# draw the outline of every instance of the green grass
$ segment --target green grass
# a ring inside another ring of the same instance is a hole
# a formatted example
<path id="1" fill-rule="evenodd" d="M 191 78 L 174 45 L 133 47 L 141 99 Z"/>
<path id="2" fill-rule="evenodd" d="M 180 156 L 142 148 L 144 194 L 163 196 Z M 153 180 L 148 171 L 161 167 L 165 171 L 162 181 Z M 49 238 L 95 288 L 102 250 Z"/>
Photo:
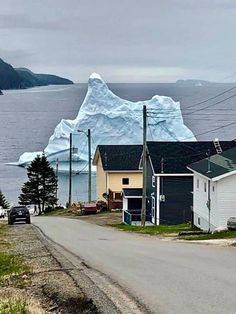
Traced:
<path id="1" fill-rule="evenodd" d="M 219 239 L 236 238 L 236 230 L 234 231 L 225 231 L 217 232 L 212 234 L 198 235 L 185 236 L 181 236 L 181 239 L 190 240 L 202 240 Z"/>
<path id="2" fill-rule="evenodd" d="M 27 272 L 29 271 L 29 267 L 25 264 L 20 256 L 11 255 L 4 252 L 0 252 L 0 279 L 4 277 L 5 276 L 14 274 L 15 275 L 16 275 Z"/>
<path id="3" fill-rule="evenodd" d="M 29 312 L 29 308 L 28 303 L 25 298 L 16 297 L 14 298 L 5 298 L 1 300 L 0 301 L 0 314 L 28 314 Z"/>
<path id="4" fill-rule="evenodd" d="M 121 230 L 139 233 L 152 235 L 171 236 L 177 236 L 179 232 L 184 231 L 189 231 L 193 230 L 190 224 L 169 225 L 162 225 L 156 226 L 158 225 L 148 226 L 143 227 L 141 226 L 129 225 L 122 223 L 118 224 L 111 224 L 110 226 L 117 228 Z"/>

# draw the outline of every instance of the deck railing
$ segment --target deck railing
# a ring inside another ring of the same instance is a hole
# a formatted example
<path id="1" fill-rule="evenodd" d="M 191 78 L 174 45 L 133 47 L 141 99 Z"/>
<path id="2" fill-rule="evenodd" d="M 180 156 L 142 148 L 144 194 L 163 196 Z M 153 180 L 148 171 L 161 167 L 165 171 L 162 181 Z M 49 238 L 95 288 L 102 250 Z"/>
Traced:
<path id="1" fill-rule="evenodd" d="M 124 222 L 127 224 L 131 225 L 132 223 L 132 216 L 128 211 L 124 211 L 123 216 L 124 214 Z"/>
<path id="2" fill-rule="evenodd" d="M 123 213 L 123 219 L 124 223 L 131 225 L 132 225 L 132 222 L 140 222 L 141 220 L 141 213 L 137 213 L 125 211 Z M 151 215 L 147 214 L 146 217 L 146 221 L 151 221 Z"/>

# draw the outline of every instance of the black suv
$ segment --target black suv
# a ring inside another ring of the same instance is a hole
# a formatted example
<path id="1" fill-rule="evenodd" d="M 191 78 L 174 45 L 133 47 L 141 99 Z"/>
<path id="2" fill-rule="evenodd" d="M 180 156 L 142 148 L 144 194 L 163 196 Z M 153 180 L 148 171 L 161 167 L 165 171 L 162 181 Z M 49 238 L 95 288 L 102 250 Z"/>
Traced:
<path id="1" fill-rule="evenodd" d="M 29 210 L 28 210 L 26 206 L 16 206 L 11 208 L 8 214 L 8 224 L 11 225 L 15 223 L 17 221 L 24 221 L 28 224 L 30 224 L 31 223 Z"/>

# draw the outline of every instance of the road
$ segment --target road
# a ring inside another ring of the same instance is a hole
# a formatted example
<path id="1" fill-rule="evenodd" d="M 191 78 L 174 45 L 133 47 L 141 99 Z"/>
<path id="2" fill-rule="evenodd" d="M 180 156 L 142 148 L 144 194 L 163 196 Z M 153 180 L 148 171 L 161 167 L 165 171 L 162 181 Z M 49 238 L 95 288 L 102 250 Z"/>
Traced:
<path id="1" fill-rule="evenodd" d="M 56 217 L 34 217 L 32 222 L 44 232 L 47 236 L 73 253 L 85 260 L 88 265 L 101 271 L 114 280 L 136 297 L 155 313 L 189 313 L 205 313 L 236 314 L 236 248 L 202 245 L 172 241 L 164 241 L 156 238 L 133 234 L 95 225 L 78 220 Z"/>

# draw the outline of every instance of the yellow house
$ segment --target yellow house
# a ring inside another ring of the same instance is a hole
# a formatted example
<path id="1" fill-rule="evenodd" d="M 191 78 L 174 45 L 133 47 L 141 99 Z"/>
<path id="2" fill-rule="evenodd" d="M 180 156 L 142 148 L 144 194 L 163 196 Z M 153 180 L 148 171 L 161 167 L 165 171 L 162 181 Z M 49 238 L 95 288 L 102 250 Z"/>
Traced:
<path id="1" fill-rule="evenodd" d="M 97 180 L 96 184 L 97 192 L 97 200 L 102 200 L 108 202 L 108 209 L 113 209 L 122 208 L 122 190 L 126 188 L 142 188 L 142 171 L 140 168 L 140 162 L 142 154 L 142 145 L 99 145 L 96 150 L 93 161 L 93 165 L 95 165 L 97 169 Z"/>

